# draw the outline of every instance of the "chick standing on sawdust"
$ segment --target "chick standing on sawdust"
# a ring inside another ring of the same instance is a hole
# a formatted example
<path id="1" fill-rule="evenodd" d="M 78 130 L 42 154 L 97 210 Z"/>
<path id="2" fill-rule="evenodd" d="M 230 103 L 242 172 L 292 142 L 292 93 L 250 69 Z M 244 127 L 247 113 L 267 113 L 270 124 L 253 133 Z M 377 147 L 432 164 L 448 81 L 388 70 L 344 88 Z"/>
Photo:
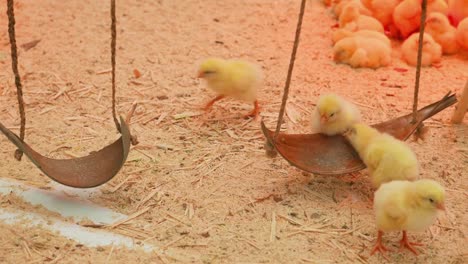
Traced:
<path id="1" fill-rule="evenodd" d="M 385 42 L 377 38 L 358 36 L 353 36 L 351 37 L 347 37 L 340 40 L 333 46 L 334 60 L 339 63 L 345 63 L 355 68 L 362 67 L 373 68 L 377 68 L 389 65 L 391 62 L 391 47 Z"/>
<path id="2" fill-rule="evenodd" d="M 335 94 L 327 94 L 321 96 L 318 101 L 316 108 L 313 113 L 312 122 L 313 128 L 319 132 L 330 136 L 342 133 L 349 128 L 352 124 L 360 121 L 360 113 L 357 107 Z"/>
<path id="3" fill-rule="evenodd" d="M 396 180 L 416 180 L 419 176 L 419 164 L 415 154 L 404 142 L 399 140 L 388 134 L 379 132 L 379 131 L 365 124 L 358 123 L 351 126 L 344 134 L 344 135 L 357 152 L 369 170 L 371 176 L 371 180 L 375 188 L 379 187 L 384 183 Z"/>
<path id="4" fill-rule="evenodd" d="M 423 244 L 408 242 L 407 231 L 423 231 L 433 224 L 437 217 L 437 210 L 445 210 L 445 191 L 443 187 L 435 181 L 427 179 L 423 179 L 414 182 L 406 181 L 394 181 L 384 184 L 375 192 L 374 199 L 374 209 L 378 231 L 378 235 L 376 243 L 371 253 L 371 255 L 378 251 L 382 253 L 389 251 L 382 243 L 382 238 L 383 232 L 396 231 L 403 231 L 403 236 L 400 242 L 400 248 L 405 247 L 417 255 L 417 251 L 412 246 L 421 246 Z"/>
<path id="5" fill-rule="evenodd" d="M 423 37 L 422 54 L 421 66 L 429 66 L 440 62 L 442 54 L 442 47 L 433 39 L 431 35 L 424 33 Z M 407 39 L 403 43 L 401 47 L 402 57 L 409 65 L 416 66 L 417 64 L 417 59 L 419 39 L 419 33 L 414 33 Z"/>
<path id="6" fill-rule="evenodd" d="M 464 49 L 467 50 L 468 50 L 468 17 L 464 19 L 458 24 L 458 26 L 456 30 L 456 40 L 459 46 Z"/>
<path id="7" fill-rule="evenodd" d="M 208 87 L 218 94 L 214 99 L 207 103 L 204 109 L 207 110 L 217 101 L 225 97 L 229 97 L 253 103 L 254 109 L 245 117 L 257 117 L 259 113 L 259 108 L 257 98 L 257 91 L 261 83 L 261 73 L 259 68 L 248 62 L 240 60 L 225 60 L 217 58 L 210 58 L 203 61 L 200 65 L 198 73 L 198 77 L 206 80 Z"/>
<path id="8" fill-rule="evenodd" d="M 456 37 L 456 28 L 451 25 L 447 17 L 441 13 L 435 12 L 428 15 L 425 23 L 426 25 L 425 30 L 428 34 L 432 36 L 435 41 L 440 45 L 441 45 L 443 54 L 452 54 L 456 53 L 459 49 L 459 45 L 457 44 Z"/>

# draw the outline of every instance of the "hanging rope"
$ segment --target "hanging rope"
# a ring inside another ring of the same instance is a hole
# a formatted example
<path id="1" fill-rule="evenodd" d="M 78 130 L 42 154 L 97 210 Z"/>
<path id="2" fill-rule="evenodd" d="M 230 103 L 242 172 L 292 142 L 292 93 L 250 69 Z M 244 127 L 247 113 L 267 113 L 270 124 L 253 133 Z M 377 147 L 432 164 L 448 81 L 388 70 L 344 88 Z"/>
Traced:
<path id="1" fill-rule="evenodd" d="M 274 139 L 276 141 L 278 135 L 280 130 L 283 119 L 286 104 L 288 97 L 289 90 L 294 64 L 299 42 L 303 18 L 305 7 L 306 0 L 302 0 L 296 29 L 295 38 L 294 44 L 290 60 L 288 72 L 284 90 L 283 95 L 282 102 L 278 118 L 277 123 Z"/>
<path id="2" fill-rule="evenodd" d="M 111 0 L 111 38 L 112 36 L 111 45 L 111 52 L 112 74 L 112 111 L 114 122 L 118 131 L 121 132 L 120 125 L 117 118 L 116 111 L 116 101 L 115 96 L 116 98 L 115 78 L 116 58 L 116 34 L 117 36 L 116 29 L 116 13 L 115 0 Z"/>
<path id="3" fill-rule="evenodd" d="M 417 59 L 416 75 L 414 92 L 413 111 L 413 116 L 412 123 L 416 123 L 417 113 L 418 98 L 420 81 L 421 68 L 422 54 L 425 25 L 427 6 L 427 0 L 423 0 L 422 3 L 422 9 L 419 36 L 418 50 Z"/>
<path id="4" fill-rule="evenodd" d="M 23 95 L 22 86 L 18 69 L 18 60 L 15 29 L 14 4 L 14 0 L 7 0 L 7 13 L 9 22 L 8 24 L 8 28 L 10 44 L 11 48 L 12 66 L 15 78 L 15 83 L 17 90 L 17 97 L 20 116 L 21 120 L 20 127 L 20 139 L 23 143 L 25 134 L 25 127 L 26 119 L 25 115 Z M 17 149 L 15 152 L 15 158 L 19 161 L 21 160 L 23 153 L 21 150 Z"/>

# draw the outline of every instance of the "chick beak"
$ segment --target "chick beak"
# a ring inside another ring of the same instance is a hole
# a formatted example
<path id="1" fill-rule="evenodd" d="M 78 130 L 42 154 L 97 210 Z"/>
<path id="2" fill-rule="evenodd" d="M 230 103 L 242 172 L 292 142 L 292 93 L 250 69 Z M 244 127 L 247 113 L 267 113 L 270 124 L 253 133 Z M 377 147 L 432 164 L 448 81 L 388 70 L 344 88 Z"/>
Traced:
<path id="1" fill-rule="evenodd" d="M 436 208 L 440 210 L 444 210 L 445 212 L 446 209 L 444 203 L 438 203 L 436 207 Z"/>
<path id="2" fill-rule="evenodd" d="M 322 114 L 320 120 L 321 124 L 324 124 L 328 122 L 328 117 L 327 117 L 323 115 Z"/>
<path id="3" fill-rule="evenodd" d="M 203 78 L 205 75 L 203 71 L 202 71 L 198 73 L 198 78 Z"/>

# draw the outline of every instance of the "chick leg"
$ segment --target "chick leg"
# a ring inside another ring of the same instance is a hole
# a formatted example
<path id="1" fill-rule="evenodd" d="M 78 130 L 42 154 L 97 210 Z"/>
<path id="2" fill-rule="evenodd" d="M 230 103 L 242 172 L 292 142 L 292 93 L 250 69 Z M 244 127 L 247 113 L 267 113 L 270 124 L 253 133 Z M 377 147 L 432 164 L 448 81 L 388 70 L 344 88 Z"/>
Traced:
<path id="1" fill-rule="evenodd" d="M 403 231 L 403 236 L 400 242 L 400 249 L 405 248 L 409 249 L 412 252 L 416 255 L 419 255 L 413 246 L 422 246 L 424 245 L 420 243 L 410 242 L 408 240 L 407 232 L 405 231 Z"/>
<path id="2" fill-rule="evenodd" d="M 388 259 L 384 254 L 384 252 L 388 251 L 391 252 L 391 250 L 386 248 L 382 243 L 382 240 L 383 232 L 379 230 L 378 233 L 378 235 L 376 243 L 372 251 L 371 250 L 371 255 L 378 251 L 381 253 L 384 258 L 388 260 Z"/>
<path id="3" fill-rule="evenodd" d="M 215 102 L 220 100 L 224 98 L 226 96 L 222 95 L 219 95 L 217 96 L 206 104 L 204 108 L 205 111 L 209 110 Z"/>
<path id="4" fill-rule="evenodd" d="M 258 100 L 255 100 L 254 103 L 254 109 L 248 114 L 244 116 L 247 118 L 251 117 L 255 118 L 257 117 L 259 113 L 259 109 Z"/>

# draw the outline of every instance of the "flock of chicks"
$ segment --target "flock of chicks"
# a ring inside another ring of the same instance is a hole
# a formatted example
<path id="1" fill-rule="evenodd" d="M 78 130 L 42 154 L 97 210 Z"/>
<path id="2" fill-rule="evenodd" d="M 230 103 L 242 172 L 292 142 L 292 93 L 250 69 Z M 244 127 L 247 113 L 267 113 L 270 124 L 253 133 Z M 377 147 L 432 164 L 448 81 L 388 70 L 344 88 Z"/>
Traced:
<path id="1" fill-rule="evenodd" d="M 394 231 L 403 231 L 403 237 L 400 242 L 401 247 L 407 248 L 417 255 L 417 253 L 413 246 L 419 244 L 408 242 L 407 231 L 417 231 L 424 230 L 435 221 L 438 209 L 444 210 L 445 191 L 443 187 L 435 181 L 427 179 L 419 179 L 419 164 L 415 154 L 405 142 L 401 141 L 386 133 L 382 133 L 360 121 L 360 112 L 356 106 L 335 94 L 327 94 L 321 96 L 313 113 L 312 122 L 313 129 L 320 133 L 331 135 L 342 134 L 352 145 L 368 168 L 374 188 L 378 190 L 374 193 L 374 208 L 378 231 L 377 243 L 371 253 L 389 251 L 382 244 L 382 238 L 383 232 Z M 261 73 L 257 66 L 241 60 L 225 60 L 217 58 L 208 58 L 201 63 L 198 70 L 198 76 L 206 80 L 208 87 L 217 93 L 216 97 L 205 106 L 206 111 L 217 101 L 227 96 L 253 103 L 255 109 L 246 116 L 257 116 L 259 112 L 258 103 L 256 97 L 257 89 L 261 81 Z"/>
<path id="2" fill-rule="evenodd" d="M 403 236 L 400 242 L 400 247 L 404 247 L 417 254 L 413 246 L 421 244 L 408 242 L 407 231 L 421 231 L 430 226 L 436 219 L 438 209 L 444 210 L 445 192 L 443 187 L 435 181 L 427 179 L 419 179 L 419 164 L 416 156 L 407 144 L 386 133 L 382 133 L 360 121 L 360 113 L 357 107 L 335 94 L 328 94 L 320 96 L 313 118 L 313 124 L 316 131 L 328 135 L 334 135 L 341 134 L 349 141 L 369 170 L 373 186 L 377 190 L 374 195 L 374 208 L 378 232 L 377 242 L 371 254 L 378 251 L 382 253 L 389 250 L 382 243 L 383 232 L 394 231 L 403 231 Z"/>
<path id="3" fill-rule="evenodd" d="M 417 62 L 417 56 L 422 8 L 422 0 L 322 0 L 326 5 L 331 7 L 338 20 L 338 29 L 333 32 L 332 40 L 334 45 L 334 58 L 336 62 L 348 64 L 353 67 L 379 68 L 390 64 L 392 56 L 392 45 L 389 38 L 402 39 L 401 51 L 402 59 L 410 65 L 415 66 Z M 427 16 L 425 22 L 425 32 L 423 38 L 422 60 L 421 66 L 437 65 L 441 60 L 442 54 L 451 55 L 463 50 L 468 51 L 468 0 L 427 0 Z"/>

